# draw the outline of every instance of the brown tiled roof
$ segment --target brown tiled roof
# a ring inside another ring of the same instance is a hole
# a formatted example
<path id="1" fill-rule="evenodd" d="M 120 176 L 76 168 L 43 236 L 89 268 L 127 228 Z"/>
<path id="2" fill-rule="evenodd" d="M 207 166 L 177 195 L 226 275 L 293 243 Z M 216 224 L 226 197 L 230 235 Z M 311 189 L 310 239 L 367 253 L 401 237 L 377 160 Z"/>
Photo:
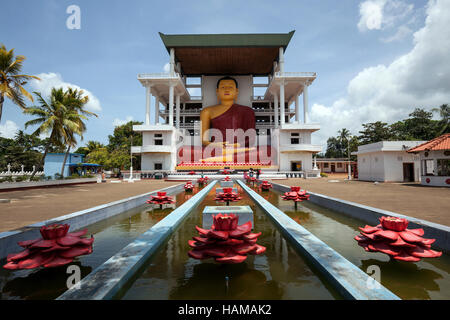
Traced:
<path id="1" fill-rule="evenodd" d="M 412 148 L 407 151 L 408 152 L 430 151 L 445 150 L 450 150 L 450 133 L 447 133 L 429 141 Z"/>

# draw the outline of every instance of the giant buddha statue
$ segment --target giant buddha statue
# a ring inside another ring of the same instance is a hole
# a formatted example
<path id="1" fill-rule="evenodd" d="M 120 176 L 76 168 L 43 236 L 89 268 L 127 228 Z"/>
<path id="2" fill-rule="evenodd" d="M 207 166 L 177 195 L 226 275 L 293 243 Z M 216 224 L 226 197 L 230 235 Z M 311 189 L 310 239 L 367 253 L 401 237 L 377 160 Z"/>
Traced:
<path id="1" fill-rule="evenodd" d="M 221 161 L 225 162 L 234 161 L 239 153 L 247 153 L 256 149 L 253 147 L 255 140 L 255 114 L 252 108 L 234 103 L 239 95 L 238 83 L 234 78 L 228 77 L 224 77 L 218 80 L 216 92 L 219 104 L 207 107 L 202 110 L 200 115 L 201 125 L 201 140 L 204 147 L 208 146 L 214 148 L 216 156 L 202 159 L 207 162 L 214 161 Z"/>

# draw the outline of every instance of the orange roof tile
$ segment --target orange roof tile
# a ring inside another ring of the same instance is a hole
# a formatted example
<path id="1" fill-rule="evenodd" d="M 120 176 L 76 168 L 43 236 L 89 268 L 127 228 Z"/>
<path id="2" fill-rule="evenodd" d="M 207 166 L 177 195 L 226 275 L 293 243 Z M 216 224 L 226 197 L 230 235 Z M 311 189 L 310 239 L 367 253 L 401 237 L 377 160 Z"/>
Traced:
<path id="1" fill-rule="evenodd" d="M 408 152 L 430 151 L 445 150 L 450 150 L 450 133 L 446 133 L 446 134 L 440 136 L 422 144 L 412 148 L 407 151 Z"/>

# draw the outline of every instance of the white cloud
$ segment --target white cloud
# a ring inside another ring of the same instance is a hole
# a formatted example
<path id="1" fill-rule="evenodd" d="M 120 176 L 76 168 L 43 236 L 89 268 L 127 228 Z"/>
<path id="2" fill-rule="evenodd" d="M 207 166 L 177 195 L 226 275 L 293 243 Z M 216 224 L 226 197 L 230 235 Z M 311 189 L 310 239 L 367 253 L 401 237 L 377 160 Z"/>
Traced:
<path id="1" fill-rule="evenodd" d="M 0 136 L 6 138 L 14 138 L 14 137 L 17 132 L 19 128 L 16 123 L 10 120 L 5 120 L 7 121 L 3 124 L 4 125 L 0 124 Z"/>
<path id="2" fill-rule="evenodd" d="M 133 117 L 131 116 L 127 116 L 125 120 L 119 119 L 120 118 L 115 118 L 113 121 L 113 125 L 114 127 L 123 125 L 133 120 Z"/>
<path id="3" fill-rule="evenodd" d="M 417 107 L 428 109 L 450 102 L 450 24 L 450 0 L 430 0 L 427 9 L 427 15 L 424 27 L 413 34 L 414 46 L 411 51 L 396 59 L 390 65 L 380 65 L 367 68 L 363 70 L 349 82 L 347 89 L 347 95 L 337 100 L 329 106 L 314 104 L 311 109 L 311 121 L 322 123 L 322 129 L 313 135 L 313 140 L 325 146 L 327 138 L 331 136 L 336 136 L 338 130 L 345 128 L 357 135 L 362 128 L 361 124 L 380 120 L 389 123 L 405 119 Z"/>
<path id="4" fill-rule="evenodd" d="M 66 89 L 69 87 L 80 90 L 83 90 L 85 94 L 89 96 L 89 102 L 85 105 L 86 110 L 93 112 L 97 112 L 102 110 L 99 100 L 88 90 L 82 88 L 76 85 L 70 83 L 64 82 L 60 74 L 54 73 L 42 73 L 37 75 L 41 80 L 32 80 L 30 83 L 34 91 L 42 92 L 43 97 L 48 97 L 51 93 L 52 88 L 62 88 Z"/>
<path id="5" fill-rule="evenodd" d="M 391 36 L 381 38 L 381 42 L 382 41 L 386 43 L 397 41 L 404 39 L 407 36 L 413 32 L 411 29 L 404 25 L 400 26 L 395 34 Z"/>

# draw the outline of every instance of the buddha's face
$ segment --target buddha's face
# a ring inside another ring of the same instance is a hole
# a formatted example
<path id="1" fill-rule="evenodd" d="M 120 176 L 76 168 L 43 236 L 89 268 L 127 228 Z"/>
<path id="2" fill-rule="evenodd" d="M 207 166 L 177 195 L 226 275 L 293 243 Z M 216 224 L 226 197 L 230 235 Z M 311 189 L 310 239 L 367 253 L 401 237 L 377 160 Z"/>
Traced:
<path id="1" fill-rule="evenodd" d="M 239 90 L 236 87 L 236 83 L 232 80 L 221 80 L 218 87 L 216 91 L 218 99 L 223 102 L 223 101 L 227 101 L 234 100 L 237 98 Z"/>

